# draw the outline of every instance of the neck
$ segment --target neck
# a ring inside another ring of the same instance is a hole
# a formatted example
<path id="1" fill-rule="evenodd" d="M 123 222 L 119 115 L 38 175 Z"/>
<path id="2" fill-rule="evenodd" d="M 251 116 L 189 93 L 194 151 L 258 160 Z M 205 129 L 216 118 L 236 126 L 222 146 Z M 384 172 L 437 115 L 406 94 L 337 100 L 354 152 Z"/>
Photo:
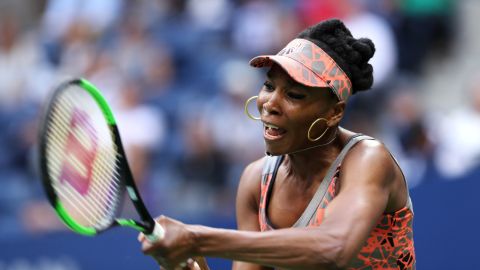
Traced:
<path id="1" fill-rule="evenodd" d="M 328 169 L 329 166 L 341 150 L 340 129 L 336 128 L 325 135 L 325 139 L 321 142 L 315 145 L 286 154 L 285 166 L 287 166 L 287 170 L 290 175 L 294 175 L 303 179 L 314 179 L 315 174 L 321 173 Z"/>
<path id="2" fill-rule="evenodd" d="M 336 138 L 338 133 L 338 129 L 335 129 L 334 135 L 329 137 L 332 137 L 326 142 L 315 145 L 301 149 L 288 153 L 287 154 L 287 155 L 291 155 L 303 152 L 307 152 L 308 151 L 316 148 L 325 147 L 333 142 Z"/>

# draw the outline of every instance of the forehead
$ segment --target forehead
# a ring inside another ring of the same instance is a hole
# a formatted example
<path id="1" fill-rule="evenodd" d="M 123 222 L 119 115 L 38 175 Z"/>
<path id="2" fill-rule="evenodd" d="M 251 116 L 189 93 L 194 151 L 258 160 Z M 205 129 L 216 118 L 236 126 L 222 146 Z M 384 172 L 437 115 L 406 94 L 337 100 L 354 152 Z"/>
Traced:
<path id="1" fill-rule="evenodd" d="M 322 94 L 328 96 L 333 95 L 332 90 L 328 88 L 318 87 L 314 87 L 306 86 L 302 84 L 297 82 L 280 66 L 274 63 L 268 71 L 266 75 L 269 79 L 273 80 L 276 83 L 282 84 L 283 87 L 298 89 L 315 94 Z"/>
<path id="2" fill-rule="evenodd" d="M 305 89 L 309 88 L 295 81 L 282 67 L 277 64 L 274 63 L 268 71 L 266 75 L 270 79 L 274 80 L 279 83 L 283 83 L 289 86 L 290 87 L 301 88 Z"/>

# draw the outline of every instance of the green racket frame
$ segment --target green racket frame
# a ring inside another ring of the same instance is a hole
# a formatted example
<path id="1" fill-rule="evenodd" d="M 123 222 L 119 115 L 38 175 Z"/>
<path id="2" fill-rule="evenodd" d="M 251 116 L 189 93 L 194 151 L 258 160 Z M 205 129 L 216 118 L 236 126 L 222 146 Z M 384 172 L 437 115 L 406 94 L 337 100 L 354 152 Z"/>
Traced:
<path id="1" fill-rule="evenodd" d="M 116 122 L 112 111 L 106 100 L 101 93 L 95 86 L 85 79 L 81 78 L 75 78 L 61 84 L 53 93 L 47 106 L 42 123 L 46 123 L 52 110 L 52 106 L 57 97 L 71 85 L 77 85 L 86 91 L 96 102 L 100 108 L 109 126 L 114 142 L 117 147 L 119 158 L 117 159 L 118 167 L 122 169 L 121 176 L 123 183 L 119 192 L 123 193 L 126 188 L 128 195 L 135 207 L 142 221 L 138 221 L 131 219 L 114 219 L 112 223 L 104 229 L 100 230 L 90 227 L 83 226 L 77 222 L 69 215 L 60 201 L 51 184 L 51 180 L 47 168 L 46 143 L 45 134 L 47 125 L 43 124 L 40 129 L 39 137 L 40 163 L 41 175 L 45 191 L 49 201 L 55 210 L 60 219 L 73 231 L 80 234 L 88 236 L 93 236 L 105 230 L 115 226 L 123 226 L 130 227 L 147 235 L 155 234 L 154 230 L 161 230 L 156 224 L 145 205 L 136 186 L 124 152 Z M 122 195 L 115 214 L 119 214 L 122 204 L 122 199 Z M 158 239 L 158 236 L 151 239 Z"/>

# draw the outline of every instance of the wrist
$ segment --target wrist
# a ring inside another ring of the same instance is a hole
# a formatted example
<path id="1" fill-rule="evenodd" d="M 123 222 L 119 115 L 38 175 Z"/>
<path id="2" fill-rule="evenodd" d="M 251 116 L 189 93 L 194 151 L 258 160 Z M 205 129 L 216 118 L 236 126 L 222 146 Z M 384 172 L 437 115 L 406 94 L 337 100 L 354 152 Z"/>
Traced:
<path id="1" fill-rule="evenodd" d="M 190 253 L 194 256 L 204 256 L 201 251 L 202 251 L 201 244 L 201 238 L 202 232 L 204 229 L 204 227 L 199 225 L 188 225 L 187 229 L 189 233 L 189 237 L 191 242 L 191 249 Z"/>

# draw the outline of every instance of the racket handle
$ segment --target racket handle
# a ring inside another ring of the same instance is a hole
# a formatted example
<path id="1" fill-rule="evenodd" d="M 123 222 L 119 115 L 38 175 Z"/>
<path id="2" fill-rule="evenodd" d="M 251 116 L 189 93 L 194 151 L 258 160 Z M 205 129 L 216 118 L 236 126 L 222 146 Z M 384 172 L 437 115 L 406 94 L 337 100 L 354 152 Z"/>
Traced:
<path id="1" fill-rule="evenodd" d="M 145 235 L 146 239 L 151 243 L 153 243 L 155 242 L 163 239 L 165 235 L 165 232 L 163 228 L 159 223 L 155 222 L 154 224 L 154 228 L 151 234 L 149 234 Z"/>

